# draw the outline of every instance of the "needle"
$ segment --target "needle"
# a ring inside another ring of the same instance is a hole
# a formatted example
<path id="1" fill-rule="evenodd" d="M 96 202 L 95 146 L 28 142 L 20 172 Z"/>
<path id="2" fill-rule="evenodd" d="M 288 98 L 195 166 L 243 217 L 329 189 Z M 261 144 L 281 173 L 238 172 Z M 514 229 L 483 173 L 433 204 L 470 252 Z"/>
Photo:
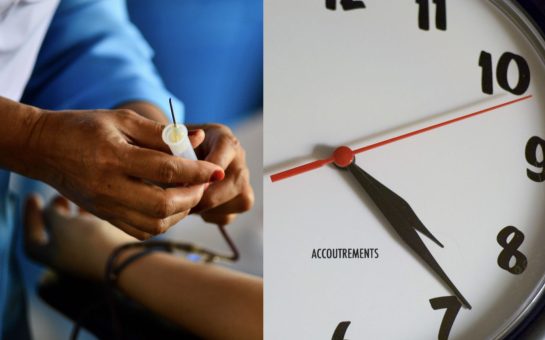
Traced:
<path id="1" fill-rule="evenodd" d="M 173 108 L 172 100 L 173 99 L 169 98 L 169 103 L 172 117 L 175 128 L 177 126 Z"/>
<path id="2" fill-rule="evenodd" d="M 353 150 L 353 155 L 358 154 L 395 142 L 439 128 L 448 125 L 473 117 L 489 112 L 532 98 L 534 95 L 528 95 L 523 97 L 490 107 L 468 114 L 432 125 L 416 130 L 391 138 L 372 144 Z M 318 160 L 278 173 L 274 174 L 270 176 L 272 183 L 281 180 L 306 172 L 319 168 L 325 165 L 333 163 L 336 157 L 332 156 L 329 158 Z"/>

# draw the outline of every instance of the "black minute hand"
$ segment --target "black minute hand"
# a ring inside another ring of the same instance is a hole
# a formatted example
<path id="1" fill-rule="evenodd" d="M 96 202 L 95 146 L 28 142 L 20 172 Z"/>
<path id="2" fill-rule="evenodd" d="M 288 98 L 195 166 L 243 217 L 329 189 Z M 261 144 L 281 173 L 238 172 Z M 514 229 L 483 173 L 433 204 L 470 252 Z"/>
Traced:
<path id="1" fill-rule="evenodd" d="M 446 284 L 466 308 L 471 309 L 471 306 L 444 272 L 421 239 L 416 230 L 425 235 L 441 247 L 443 246 L 422 223 L 408 203 L 402 198 L 375 179 L 352 161 L 349 165 L 345 167 L 356 179 L 376 205 L 405 243 L 425 261 L 429 266 Z"/>

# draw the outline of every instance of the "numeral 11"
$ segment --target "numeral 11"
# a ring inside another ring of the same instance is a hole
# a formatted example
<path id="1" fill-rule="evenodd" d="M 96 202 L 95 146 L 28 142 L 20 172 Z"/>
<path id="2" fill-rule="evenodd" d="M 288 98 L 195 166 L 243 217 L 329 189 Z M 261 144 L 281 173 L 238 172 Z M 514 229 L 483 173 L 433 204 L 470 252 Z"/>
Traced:
<path id="1" fill-rule="evenodd" d="M 416 2 L 419 6 L 419 12 L 418 16 L 419 28 L 423 30 L 429 30 L 430 26 L 429 4 L 429 0 L 416 0 Z M 445 31 L 447 28 L 446 2 L 446 0 L 433 0 L 433 2 L 436 6 L 436 28 Z"/>

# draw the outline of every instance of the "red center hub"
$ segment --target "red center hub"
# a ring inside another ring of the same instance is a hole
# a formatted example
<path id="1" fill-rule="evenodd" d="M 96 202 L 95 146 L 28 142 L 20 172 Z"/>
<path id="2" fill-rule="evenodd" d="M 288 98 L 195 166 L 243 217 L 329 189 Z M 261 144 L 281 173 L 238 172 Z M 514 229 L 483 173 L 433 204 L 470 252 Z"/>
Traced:
<path id="1" fill-rule="evenodd" d="M 353 162 L 354 158 L 354 153 L 349 147 L 345 146 L 341 146 L 335 150 L 333 154 L 334 162 L 338 167 L 345 168 L 349 166 Z"/>

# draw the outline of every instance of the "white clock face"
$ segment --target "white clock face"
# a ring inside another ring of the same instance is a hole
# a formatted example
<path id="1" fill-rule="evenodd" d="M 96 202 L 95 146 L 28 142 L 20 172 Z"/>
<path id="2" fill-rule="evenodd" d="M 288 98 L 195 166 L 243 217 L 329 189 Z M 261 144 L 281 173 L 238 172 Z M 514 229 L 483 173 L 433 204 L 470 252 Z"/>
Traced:
<path id="1" fill-rule="evenodd" d="M 522 320 L 545 281 L 545 186 L 543 170 L 543 150 L 545 143 L 545 68 L 538 48 L 519 27 L 491 2 L 470 0 L 442 1 L 388 1 L 364 0 L 365 8 L 344 10 L 340 1 L 265 0 L 266 25 L 265 128 L 265 335 L 267 339 L 396 339 L 432 339 L 440 336 L 451 339 L 481 339 L 502 336 Z M 458 290 L 458 296 L 401 236 L 370 195 L 349 171 L 328 165 L 272 183 L 270 175 L 319 159 L 328 159 L 336 148 L 343 145 L 355 149 L 505 103 L 510 104 L 355 155 L 355 164 L 405 200 L 428 230 L 444 245 L 443 249 L 421 233 L 416 234 Z M 343 1 L 345 7 L 360 1 Z M 461 302 L 460 294 L 472 308 Z"/>

